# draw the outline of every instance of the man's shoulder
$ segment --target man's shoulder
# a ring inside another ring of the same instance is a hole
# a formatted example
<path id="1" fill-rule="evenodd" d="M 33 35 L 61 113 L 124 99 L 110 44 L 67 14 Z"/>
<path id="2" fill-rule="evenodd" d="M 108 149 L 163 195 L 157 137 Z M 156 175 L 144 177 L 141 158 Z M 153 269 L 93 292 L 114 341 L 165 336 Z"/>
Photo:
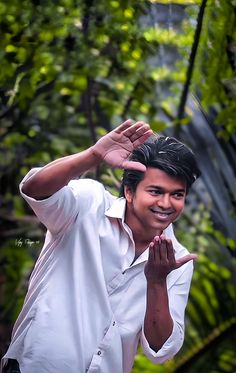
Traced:
<path id="1" fill-rule="evenodd" d="M 68 185 L 69 186 L 74 189 L 84 189 L 89 191 L 90 189 L 97 190 L 105 190 L 105 189 L 104 185 L 100 182 L 96 180 L 89 178 L 77 178 L 79 179 L 74 179 L 69 182 Z"/>
<path id="2" fill-rule="evenodd" d="M 97 205 L 104 204 L 106 205 L 106 207 L 110 206 L 117 197 L 111 194 L 105 187 L 102 183 L 96 180 L 88 178 L 85 178 L 81 179 L 71 180 L 68 185 L 71 189 L 74 194 L 77 195 L 80 200 L 86 200 Z"/>

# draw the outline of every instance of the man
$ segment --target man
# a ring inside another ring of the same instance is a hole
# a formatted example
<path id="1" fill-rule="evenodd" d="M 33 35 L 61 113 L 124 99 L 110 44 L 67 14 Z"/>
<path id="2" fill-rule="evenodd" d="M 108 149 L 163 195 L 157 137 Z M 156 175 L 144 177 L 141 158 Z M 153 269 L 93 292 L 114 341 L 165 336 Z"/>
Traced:
<path id="1" fill-rule="evenodd" d="M 162 363 L 176 354 L 182 346 L 184 337 L 184 313 L 187 301 L 193 268 L 192 260 L 197 257 L 179 244 L 174 235 L 171 223 L 176 220 L 183 210 L 188 189 L 200 174 L 192 152 L 184 145 L 172 138 L 154 136 L 148 124 L 128 120 L 98 141 L 95 145 L 80 153 L 57 160 L 40 169 L 32 170 L 21 183 L 21 193 L 47 229 L 45 243 L 31 276 L 28 291 L 23 308 L 14 327 L 11 345 L 3 360 L 5 372 L 38 373 L 82 373 L 86 372 L 117 373 L 130 373 L 139 341 L 147 358 L 156 363 Z M 87 179 L 73 180 L 102 161 L 111 166 L 125 169 L 121 189 L 121 198 L 114 197 L 97 181 Z"/>

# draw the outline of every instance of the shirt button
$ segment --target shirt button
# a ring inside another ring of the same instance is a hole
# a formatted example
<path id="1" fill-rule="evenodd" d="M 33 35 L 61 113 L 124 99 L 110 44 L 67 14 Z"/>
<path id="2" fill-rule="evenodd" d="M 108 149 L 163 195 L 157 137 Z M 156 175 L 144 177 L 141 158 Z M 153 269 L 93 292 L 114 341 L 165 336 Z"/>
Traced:
<path id="1" fill-rule="evenodd" d="M 112 325 L 115 326 L 116 322 L 115 324 L 115 320 Z"/>
<path id="2" fill-rule="evenodd" d="M 99 355 L 101 355 L 101 350 L 100 350 L 96 353 Z"/>

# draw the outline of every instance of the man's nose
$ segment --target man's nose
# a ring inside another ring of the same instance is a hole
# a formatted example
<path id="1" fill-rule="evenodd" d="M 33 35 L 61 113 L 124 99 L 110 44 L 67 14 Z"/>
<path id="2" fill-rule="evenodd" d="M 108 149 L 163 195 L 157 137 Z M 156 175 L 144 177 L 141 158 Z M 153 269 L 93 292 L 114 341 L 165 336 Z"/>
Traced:
<path id="1" fill-rule="evenodd" d="M 158 198 L 157 203 L 157 205 L 162 208 L 165 209 L 167 209 L 171 207 L 171 203 L 169 194 L 163 194 Z"/>

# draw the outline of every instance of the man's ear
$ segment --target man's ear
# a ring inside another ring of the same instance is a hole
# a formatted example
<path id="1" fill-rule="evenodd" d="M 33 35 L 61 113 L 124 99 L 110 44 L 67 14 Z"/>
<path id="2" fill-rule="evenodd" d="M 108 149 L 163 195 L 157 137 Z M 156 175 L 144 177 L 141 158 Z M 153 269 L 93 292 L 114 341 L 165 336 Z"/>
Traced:
<path id="1" fill-rule="evenodd" d="M 129 186 L 124 186 L 124 194 L 126 199 L 128 203 L 131 203 L 133 199 L 133 194 L 134 194 L 132 190 Z"/>

